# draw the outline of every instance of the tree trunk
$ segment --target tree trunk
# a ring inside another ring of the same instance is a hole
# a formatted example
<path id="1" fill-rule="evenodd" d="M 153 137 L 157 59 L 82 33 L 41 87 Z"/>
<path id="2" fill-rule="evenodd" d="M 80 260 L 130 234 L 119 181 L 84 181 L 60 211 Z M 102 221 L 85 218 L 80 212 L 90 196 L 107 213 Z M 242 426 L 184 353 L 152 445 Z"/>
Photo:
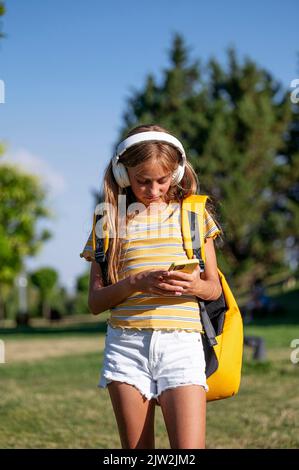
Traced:
<path id="1" fill-rule="evenodd" d="M 42 315 L 45 320 L 49 320 L 50 318 L 50 308 L 48 303 L 46 299 L 43 299 L 42 304 Z"/>
<path id="2" fill-rule="evenodd" d="M 3 301 L 2 294 L 0 296 L 0 323 L 1 325 L 4 321 L 5 317 L 5 302 Z"/>

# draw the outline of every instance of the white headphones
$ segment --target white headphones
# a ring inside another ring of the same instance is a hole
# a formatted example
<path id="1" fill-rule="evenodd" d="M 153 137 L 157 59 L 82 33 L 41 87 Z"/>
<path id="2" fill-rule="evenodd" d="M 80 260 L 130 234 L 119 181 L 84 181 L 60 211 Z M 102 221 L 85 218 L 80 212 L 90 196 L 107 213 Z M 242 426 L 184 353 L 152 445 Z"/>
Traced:
<path id="1" fill-rule="evenodd" d="M 184 149 L 180 141 L 175 137 L 167 133 L 158 131 L 149 131 L 147 132 L 137 133 L 120 142 L 112 159 L 112 170 L 116 181 L 122 189 L 131 185 L 127 171 L 124 165 L 119 160 L 119 158 L 128 148 L 137 143 L 147 141 L 161 141 L 170 143 L 176 147 L 180 151 L 182 158 L 177 169 L 174 172 L 172 176 L 172 185 L 178 184 L 183 177 L 185 169 L 186 157 Z"/>

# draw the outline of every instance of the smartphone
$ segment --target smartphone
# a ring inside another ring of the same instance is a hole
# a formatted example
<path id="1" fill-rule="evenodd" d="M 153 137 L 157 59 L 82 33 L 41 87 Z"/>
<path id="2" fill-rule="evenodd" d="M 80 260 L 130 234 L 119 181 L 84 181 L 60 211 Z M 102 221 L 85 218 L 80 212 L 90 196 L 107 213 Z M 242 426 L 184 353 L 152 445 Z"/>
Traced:
<path id="1" fill-rule="evenodd" d="M 186 273 L 191 274 L 197 265 L 199 265 L 199 260 L 197 259 L 189 259 L 182 263 L 183 262 L 173 262 L 167 271 L 176 270 L 182 271 Z"/>

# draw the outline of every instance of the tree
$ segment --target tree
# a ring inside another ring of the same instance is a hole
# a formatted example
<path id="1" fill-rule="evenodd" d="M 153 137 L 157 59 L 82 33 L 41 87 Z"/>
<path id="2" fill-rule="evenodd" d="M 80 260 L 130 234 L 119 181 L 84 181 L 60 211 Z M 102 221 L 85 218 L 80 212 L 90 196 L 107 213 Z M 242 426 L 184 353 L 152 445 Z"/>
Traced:
<path id="1" fill-rule="evenodd" d="M 25 173 L 11 165 L 1 163 L 0 166 L 0 205 L 1 209 L 0 214 L 0 318 L 3 318 L 4 312 L 4 303 L 10 289 L 16 277 L 24 269 L 24 258 L 27 256 L 33 256 L 37 254 L 45 241 L 49 239 L 51 235 L 49 231 L 45 229 L 38 233 L 36 226 L 39 219 L 51 216 L 50 212 L 45 206 L 45 198 L 46 194 L 37 177 Z"/>
<path id="2" fill-rule="evenodd" d="M 134 126 L 146 123 L 157 123 L 167 128 L 183 141 L 187 154 L 199 176 L 201 193 L 208 193 L 217 204 L 219 220 L 224 230 L 225 242 L 218 256 L 220 266 L 234 281 L 238 287 L 246 287 L 257 275 L 263 276 L 287 270 L 285 251 L 288 236 L 292 233 L 298 233 L 299 224 L 298 209 L 298 200 L 294 201 L 287 190 L 290 181 L 292 189 L 298 178 L 298 142 L 296 150 L 290 147 L 293 137 L 289 132 L 293 119 L 288 90 L 284 90 L 268 71 L 258 66 L 248 58 L 241 65 L 233 48 L 227 48 L 228 70 L 224 69 L 215 58 L 210 59 L 206 67 L 202 67 L 199 59 L 190 64 L 187 49 L 181 36 L 176 33 L 170 52 L 170 67 L 164 70 L 161 84 L 157 83 L 151 73 L 146 79 L 145 87 L 140 91 L 133 90 L 123 117 L 124 123 L 120 131 L 119 141 Z M 280 156 L 288 150 L 289 155 L 282 164 Z M 292 218 L 292 228 L 288 225 Z"/>
<path id="3" fill-rule="evenodd" d="M 87 272 L 77 277 L 76 282 L 76 291 L 79 293 L 84 293 L 84 294 L 88 293 L 89 285 L 89 273 Z"/>
<path id="4" fill-rule="evenodd" d="M 50 319 L 50 302 L 51 296 L 55 287 L 57 286 L 58 276 L 57 272 L 51 268 L 44 267 L 39 269 L 32 273 L 30 277 L 33 284 L 39 289 L 42 311 L 42 316 L 46 319 Z"/>
<path id="5" fill-rule="evenodd" d="M 72 299 L 71 305 L 70 309 L 73 314 L 81 314 L 90 313 L 90 312 L 87 306 L 88 304 L 88 300 L 89 278 L 89 271 L 86 272 L 78 276 L 76 280 L 76 289 Z"/>
<path id="6" fill-rule="evenodd" d="M 287 243 L 287 257 L 293 270 L 299 276 L 299 234 L 298 230 L 299 224 L 299 214 L 298 210 L 299 196 L 299 103 L 291 103 L 292 116 L 287 130 L 285 134 L 284 145 L 281 150 L 278 161 L 279 165 L 278 170 L 273 181 L 273 190 L 279 197 L 277 207 L 277 211 L 283 211 L 287 219 L 287 223 L 285 227 L 285 235 Z M 299 52 L 298 54 L 298 62 L 299 60 Z"/>
<path id="7" fill-rule="evenodd" d="M 5 9 L 5 5 L 3 1 L 0 1 L 0 17 L 4 15 L 6 10 Z M 0 22 L 0 39 L 6 36 L 5 35 L 2 31 L 1 32 L 2 26 L 2 22 Z"/>

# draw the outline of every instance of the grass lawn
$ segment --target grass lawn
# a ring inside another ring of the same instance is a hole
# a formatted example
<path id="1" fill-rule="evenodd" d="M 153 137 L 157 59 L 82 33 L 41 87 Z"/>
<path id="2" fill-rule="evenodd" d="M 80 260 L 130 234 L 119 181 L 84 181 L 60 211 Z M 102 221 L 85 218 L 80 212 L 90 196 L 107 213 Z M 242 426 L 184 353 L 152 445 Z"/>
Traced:
<path id="1" fill-rule="evenodd" d="M 104 333 L 101 327 L 99 332 L 81 333 L 40 334 L 6 335 L 1 331 L 0 338 L 4 340 L 7 350 L 7 364 L 0 364 L 0 448 L 120 448 L 120 441 L 108 391 L 96 388 L 103 358 Z M 265 339 L 267 356 L 265 362 L 257 363 L 251 360 L 252 351 L 245 347 L 241 389 L 237 396 L 229 399 L 208 403 L 207 418 L 207 448 L 299 448 L 299 436 L 296 430 L 299 420 L 299 364 L 293 364 L 290 360 L 291 349 L 290 344 L 292 339 L 299 338 L 299 323 L 274 324 L 268 325 L 261 323 L 245 327 L 245 334 L 260 335 Z M 160 407 L 156 407 L 156 448 L 169 448 L 169 442 Z"/>

